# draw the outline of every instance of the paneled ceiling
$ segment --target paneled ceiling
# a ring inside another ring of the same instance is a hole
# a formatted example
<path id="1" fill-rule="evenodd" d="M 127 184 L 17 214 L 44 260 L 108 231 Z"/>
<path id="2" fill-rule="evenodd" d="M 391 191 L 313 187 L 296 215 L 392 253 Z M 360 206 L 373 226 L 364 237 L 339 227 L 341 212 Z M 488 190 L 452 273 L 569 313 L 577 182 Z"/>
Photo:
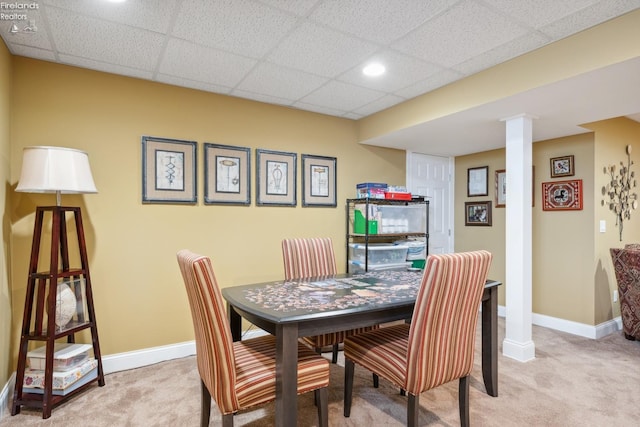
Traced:
<path id="1" fill-rule="evenodd" d="M 17 19 L 0 19 L 1 35 L 12 54 L 118 74 L 352 119 L 362 118 L 639 8 L 640 0 L 271 0 L 129 0 L 120 4 L 104 0 L 18 0 L 2 4 L 24 4 L 26 8 L 0 11 Z M 386 73 L 376 79 L 362 75 L 362 66 L 377 60 L 386 66 Z"/>

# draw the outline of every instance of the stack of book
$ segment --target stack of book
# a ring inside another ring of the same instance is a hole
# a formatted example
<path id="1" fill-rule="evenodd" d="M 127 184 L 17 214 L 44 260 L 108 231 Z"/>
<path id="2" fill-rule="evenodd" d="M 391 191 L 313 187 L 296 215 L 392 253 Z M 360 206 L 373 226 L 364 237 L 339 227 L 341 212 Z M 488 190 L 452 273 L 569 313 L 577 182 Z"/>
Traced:
<path id="1" fill-rule="evenodd" d="M 52 391 L 52 395 L 66 395 L 91 381 L 97 377 L 97 359 L 88 356 L 93 346 L 86 344 L 56 343 L 54 349 Z M 42 346 L 27 353 L 29 365 L 24 374 L 23 392 L 43 394 L 45 389 L 46 347 Z"/>

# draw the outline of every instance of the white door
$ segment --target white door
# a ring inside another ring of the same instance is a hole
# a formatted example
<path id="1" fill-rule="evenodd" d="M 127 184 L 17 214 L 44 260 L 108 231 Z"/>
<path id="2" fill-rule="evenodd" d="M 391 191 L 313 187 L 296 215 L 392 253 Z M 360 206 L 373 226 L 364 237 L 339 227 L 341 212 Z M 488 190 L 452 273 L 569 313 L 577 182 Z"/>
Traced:
<path id="1" fill-rule="evenodd" d="M 411 152 L 407 152 L 407 166 L 406 179 L 408 191 L 415 195 L 426 196 L 429 201 L 429 253 L 450 253 L 454 251 L 453 238 L 453 171 L 454 167 L 453 158 L 434 156 Z"/>

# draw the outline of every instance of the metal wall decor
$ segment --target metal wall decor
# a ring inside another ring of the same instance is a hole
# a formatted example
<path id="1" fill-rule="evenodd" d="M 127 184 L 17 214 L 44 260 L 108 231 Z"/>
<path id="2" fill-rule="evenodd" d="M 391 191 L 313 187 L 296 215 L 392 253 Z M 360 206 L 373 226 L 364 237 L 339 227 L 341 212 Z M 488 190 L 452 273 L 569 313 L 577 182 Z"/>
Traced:
<path id="1" fill-rule="evenodd" d="M 616 224 L 619 229 L 619 238 L 622 242 L 623 224 L 625 220 L 630 220 L 631 210 L 637 209 L 638 203 L 638 197 L 636 192 L 632 191 L 636 186 L 635 174 L 631 169 L 634 163 L 630 158 L 632 148 L 631 144 L 626 146 L 627 162 L 626 167 L 622 160 L 618 171 L 614 164 L 604 168 L 604 173 L 610 176 L 611 180 L 607 185 L 602 187 L 602 193 L 605 198 L 601 201 L 602 206 L 608 205 L 610 210 L 616 215 Z"/>

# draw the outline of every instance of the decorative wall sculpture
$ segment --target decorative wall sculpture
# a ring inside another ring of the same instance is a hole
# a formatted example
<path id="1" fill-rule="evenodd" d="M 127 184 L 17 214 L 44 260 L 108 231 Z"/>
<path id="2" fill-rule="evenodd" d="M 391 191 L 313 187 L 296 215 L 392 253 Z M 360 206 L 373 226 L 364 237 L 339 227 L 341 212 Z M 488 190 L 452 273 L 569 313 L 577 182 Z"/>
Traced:
<path id="1" fill-rule="evenodd" d="M 623 225 L 625 220 L 630 220 L 631 210 L 637 209 L 638 201 L 637 193 L 631 190 L 636 187 L 635 173 L 631 169 L 634 163 L 630 158 L 633 146 L 629 145 L 626 147 L 627 159 L 626 167 L 622 161 L 620 163 L 620 169 L 616 171 L 616 166 L 612 165 L 604 168 L 604 173 L 610 176 L 611 180 L 607 185 L 602 188 L 602 192 L 605 197 L 602 201 L 602 205 L 608 204 L 609 208 L 616 216 L 616 224 L 619 229 L 619 237 L 622 242 Z"/>

